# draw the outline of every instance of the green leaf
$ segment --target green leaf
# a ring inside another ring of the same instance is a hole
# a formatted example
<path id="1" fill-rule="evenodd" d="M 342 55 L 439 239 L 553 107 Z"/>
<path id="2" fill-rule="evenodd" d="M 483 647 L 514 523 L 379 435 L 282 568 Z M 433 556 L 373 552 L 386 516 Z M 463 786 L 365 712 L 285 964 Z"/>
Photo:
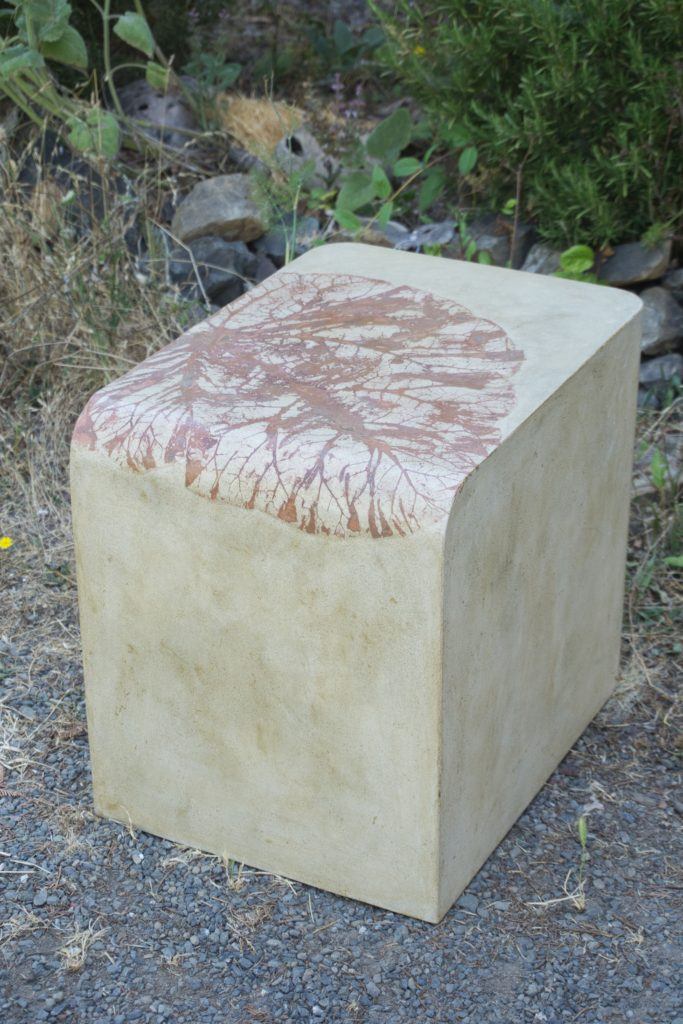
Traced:
<path id="1" fill-rule="evenodd" d="M 652 481 L 658 491 L 663 490 L 666 484 L 668 469 L 668 462 L 666 457 L 659 449 L 655 449 L 652 456 L 650 464 L 650 473 Z"/>
<path id="2" fill-rule="evenodd" d="M 472 171 L 476 164 L 478 155 L 477 148 L 472 145 L 464 147 L 460 155 L 458 165 L 459 173 L 462 175 L 467 175 Z"/>
<path id="3" fill-rule="evenodd" d="M 15 44 L 0 52 L 0 81 L 9 79 L 22 71 L 42 66 L 44 62 L 40 54 L 21 44 Z"/>
<path id="4" fill-rule="evenodd" d="M 348 209 L 341 207 L 337 207 L 334 214 L 335 218 L 340 226 L 341 227 L 351 231 L 357 231 L 362 227 L 362 223 L 357 216 Z"/>
<path id="5" fill-rule="evenodd" d="M 71 9 L 70 3 L 66 0 L 23 0 L 20 6 L 22 11 L 21 15 L 17 18 L 17 25 L 26 33 L 26 17 L 30 18 L 33 29 L 39 42 L 55 42 L 60 39 L 68 25 Z"/>
<path id="6" fill-rule="evenodd" d="M 67 139 L 73 147 L 83 152 L 91 152 L 109 158 L 115 157 L 119 149 L 120 135 L 118 122 L 112 114 L 97 107 L 93 107 L 82 117 L 71 116 L 66 121 L 66 126 L 68 130 Z"/>
<path id="7" fill-rule="evenodd" d="M 560 266 L 562 271 L 568 274 L 576 275 L 580 275 L 590 270 L 594 262 L 594 252 L 588 245 L 575 245 L 564 251 L 560 256 Z"/>
<path id="8" fill-rule="evenodd" d="M 446 184 L 446 175 L 444 169 L 439 165 L 428 170 L 421 184 L 418 195 L 418 204 L 420 212 L 424 212 L 428 210 L 442 193 Z"/>
<path id="9" fill-rule="evenodd" d="M 354 211 L 370 203 L 375 197 L 375 186 L 370 175 L 362 171 L 354 171 L 345 179 L 337 196 L 337 209 L 342 208 L 347 210 Z"/>
<path id="10" fill-rule="evenodd" d="M 154 42 L 152 34 L 146 19 L 141 15 L 132 11 L 128 11 L 119 17 L 114 26 L 113 30 L 116 35 L 130 46 L 145 53 L 148 57 L 152 57 L 154 52 Z"/>
<path id="11" fill-rule="evenodd" d="M 468 146 L 470 140 L 468 132 L 461 126 L 458 125 L 440 129 L 440 135 L 446 144 L 455 149 L 459 149 Z"/>
<path id="12" fill-rule="evenodd" d="M 676 556 L 669 556 L 664 559 L 665 564 L 670 567 L 683 569 L 683 555 L 678 555 Z"/>
<path id="13" fill-rule="evenodd" d="M 376 158 L 389 161 L 395 159 L 410 141 L 412 128 L 410 116 L 406 108 L 400 107 L 376 126 L 367 139 L 366 148 L 369 155 Z"/>
<path id="14" fill-rule="evenodd" d="M 512 216 L 514 213 L 517 206 L 517 199 L 513 197 L 507 200 L 503 206 L 501 210 L 502 214 L 508 216 Z"/>
<path id="15" fill-rule="evenodd" d="M 164 93 L 168 90 L 171 74 L 170 68 L 167 68 L 156 62 L 152 61 L 147 63 L 145 70 L 145 77 L 148 84 L 154 89 L 159 92 Z"/>
<path id="16" fill-rule="evenodd" d="M 393 164 L 392 172 L 395 177 L 408 177 L 419 172 L 422 168 L 422 163 L 415 158 L 409 157 L 403 157 Z"/>
<path id="17" fill-rule="evenodd" d="M 382 204 L 376 217 L 376 222 L 380 228 L 385 229 L 391 217 L 393 210 L 393 202 L 389 201 Z"/>
<path id="18" fill-rule="evenodd" d="M 356 45 L 356 41 L 349 27 L 339 19 L 335 21 L 333 29 L 333 37 L 336 50 L 339 55 L 344 55 Z"/>
<path id="19" fill-rule="evenodd" d="M 371 180 L 377 197 L 382 199 L 386 199 L 391 195 L 392 187 L 388 177 L 381 165 L 376 165 L 373 167 Z"/>
<path id="20" fill-rule="evenodd" d="M 378 26 L 374 26 L 367 29 L 363 34 L 361 40 L 362 44 L 367 48 L 377 48 L 385 42 L 386 37 L 382 29 Z"/>
<path id="21" fill-rule="evenodd" d="M 59 40 L 46 42 L 41 45 L 41 51 L 44 57 L 62 64 L 83 69 L 87 69 L 88 59 L 86 46 L 82 36 L 74 27 L 67 26 Z"/>
<path id="22" fill-rule="evenodd" d="M 491 256 L 489 252 L 485 251 L 478 252 L 477 259 L 478 263 L 482 265 L 492 265 L 493 261 Z"/>

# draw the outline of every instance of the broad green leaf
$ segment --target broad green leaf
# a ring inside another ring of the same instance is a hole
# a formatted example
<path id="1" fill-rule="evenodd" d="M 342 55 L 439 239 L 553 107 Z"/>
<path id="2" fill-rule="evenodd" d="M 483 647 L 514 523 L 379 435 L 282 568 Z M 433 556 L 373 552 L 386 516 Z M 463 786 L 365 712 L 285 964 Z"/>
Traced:
<path id="1" fill-rule="evenodd" d="M 395 162 L 391 171 L 395 177 L 408 177 L 419 172 L 422 168 L 421 162 L 415 158 L 411 157 L 404 157 Z"/>
<path id="2" fill-rule="evenodd" d="M 373 26 L 364 32 L 361 40 L 363 45 L 368 48 L 374 48 L 378 47 L 384 43 L 386 38 L 382 29 L 378 26 Z"/>
<path id="3" fill-rule="evenodd" d="M 424 212 L 429 209 L 444 190 L 446 182 L 446 175 L 444 169 L 440 166 L 436 166 L 427 171 L 423 180 L 420 186 L 418 197 L 418 204 L 420 212 Z"/>
<path id="4" fill-rule="evenodd" d="M 377 198 L 386 199 L 391 195 L 392 189 L 391 183 L 381 165 L 374 165 L 372 172 L 372 182 Z"/>
<path id="5" fill-rule="evenodd" d="M 440 135 L 446 143 L 446 144 L 455 149 L 460 149 L 469 145 L 469 135 L 465 129 L 461 126 L 452 126 L 445 128 L 440 128 Z"/>
<path id="6" fill-rule="evenodd" d="M 370 203 L 375 197 L 375 186 L 370 175 L 361 171 L 354 171 L 345 179 L 337 196 L 337 209 L 341 208 L 354 211 Z"/>
<path id="7" fill-rule="evenodd" d="M 675 568 L 683 568 L 683 555 L 679 555 L 675 556 L 669 556 L 664 559 L 665 564 L 670 567 Z"/>
<path id="8" fill-rule="evenodd" d="M 478 252 L 477 259 L 478 263 L 482 265 L 491 265 L 493 262 L 492 258 L 489 252 L 485 251 Z"/>
<path id="9" fill-rule="evenodd" d="M 412 128 L 410 116 L 406 108 L 400 107 L 376 126 L 367 139 L 366 148 L 369 155 L 387 161 L 394 160 L 410 141 Z"/>
<path id="10" fill-rule="evenodd" d="M 476 146 L 469 145 L 464 148 L 460 155 L 458 165 L 459 173 L 462 175 L 467 175 L 473 170 L 476 164 L 478 155 Z"/>
<path id="11" fill-rule="evenodd" d="M 349 27 L 342 21 L 338 19 L 334 22 L 333 35 L 334 43 L 338 54 L 342 55 L 346 53 L 356 45 L 356 41 Z"/>
<path id="12" fill-rule="evenodd" d="M 564 251 L 560 256 L 560 266 L 563 271 L 568 274 L 579 275 L 590 270 L 594 262 L 594 252 L 588 245 L 575 245 Z"/>
<path id="13" fill-rule="evenodd" d="M 223 65 L 220 77 L 220 81 L 222 89 L 226 89 L 233 85 L 239 76 L 242 70 L 242 65 L 238 63 L 229 63 L 224 65 Z"/>
<path id="14" fill-rule="evenodd" d="M 15 44 L 0 51 L 0 80 L 6 80 L 23 71 L 42 66 L 44 62 L 40 54 L 21 44 Z"/>
<path id="15" fill-rule="evenodd" d="M 340 226 L 346 230 L 357 231 L 362 227 L 362 223 L 356 215 L 348 209 L 341 207 L 337 207 L 334 214 L 335 218 Z"/>
<path id="16" fill-rule="evenodd" d="M 30 18 L 31 24 L 39 43 L 54 42 L 61 38 L 68 24 L 71 11 L 71 6 L 68 0 L 23 0 L 20 6 L 21 13 L 17 20 L 17 25 L 26 33 L 26 17 Z"/>
<path id="17" fill-rule="evenodd" d="M 82 36 L 74 27 L 67 26 L 59 40 L 42 43 L 41 50 L 44 57 L 66 65 L 86 69 L 88 61 L 86 46 Z"/>
<path id="18" fill-rule="evenodd" d="M 156 62 L 151 61 L 146 64 L 145 75 L 146 80 L 150 86 L 159 92 L 165 93 L 168 89 L 171 73 L 170 68 L 167 68 Z"/>
<path id="19" fill-rule="evenodd" d="M 154 42 L 152 34 L 146 19 L 141 15 L 132 11 L 128 11 L 119 17 L 114 26 L 114 33 L 130 46 L 145 53 L 148 57 L 152 57 L 154 52 Z"/>
<path id="20" fill-rule="evenodd" d="M 376 222 L 380 228 L 385 229 L 391 217 L 393 210 L 393 202 L 389 201 L 382 204 L 376 218 Z"/>
<path id="21" fill-rule="evenodd" d="M 512 216 L 514 213 L 517 206 L 517 199 L 513 197 L 506 201 L 501 210 L 502 213 L 507 216 Z"/>
<path id="22" fill-rule="evenodd" d="M 91 152 L 109 158 L 115 157 L 119 148 L 120 134 L 118 122 L 112 114 L 97 107 L 93 107 L 81 118 L 73 116 L 67 119 L 66 124 L 68 131 L 67 139 L 73 147 L 83 152 Z"/>

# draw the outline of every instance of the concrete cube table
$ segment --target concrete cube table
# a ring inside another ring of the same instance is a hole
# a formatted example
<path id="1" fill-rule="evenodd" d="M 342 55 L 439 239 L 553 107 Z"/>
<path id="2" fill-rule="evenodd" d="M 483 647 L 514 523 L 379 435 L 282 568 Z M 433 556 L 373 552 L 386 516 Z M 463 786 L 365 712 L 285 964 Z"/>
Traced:
<path id="1" fill-rule="evenodd" d="M 90 742 L 97 812 L 171 839 L 434 923 L 445 913 L 606 699 L 617 670 L 639 344 L 638 298 L 609 288 L 361 245 L 341 244 L 314 249 L 93 396 L 78 421 L 72 446 L 72 488 Z"/>

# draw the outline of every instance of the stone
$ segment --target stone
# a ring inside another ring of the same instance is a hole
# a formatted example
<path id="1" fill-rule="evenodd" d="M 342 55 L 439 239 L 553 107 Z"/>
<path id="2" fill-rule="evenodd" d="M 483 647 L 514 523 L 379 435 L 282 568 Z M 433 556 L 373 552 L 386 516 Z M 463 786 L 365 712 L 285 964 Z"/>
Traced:
<path id="1" fill-rule="evenodd" d="M 253 276 L 254 283 L 258 284 L 276 272 L 278 268 L 274 262 L 266 255 L 262 253 L 258 253 L 256 257 L 256 264 Z"/>
<path id="2" fill-rule="evenodd" d="M 248 242 L 260 237 L 265 232 L 265 224 L 258 205 L 253 197 L 251 180 L 248 175 L 236 173 L 208 178 L 199 182 L 179 205 L 172 220 L 172 232 L 181 242 L 188 242 L 203 236 L 216 235 L 230 241 L 237 240 Z"/>
<path id="3" fill-rule="evenodd" d="M 683 309 L 665 288 L 656 286 L 645 289 L 640 296 L 643 303 L 643 326 L 641 346 L 643 355 L 657 355 L 671 350 L 683 336 Z"/>
<path id="4" fill-rule="evenodd" d="M 612 255 L 598 269 L 598 279 L 615 286 L 625 287 L 656 279 L 664 274 L 670 261 L 672 244 L 670 239 L 650 248 L 639 242 L 626 243 L 615 247 Z"/>
<path id="5" fill-rule="evenodd" d="M 551 248 L 550 246 L 542 242 L 537 242 L 532 245 L 525 259 L 521 269 L 526 272 L 548 275 L 555 274 L 560 268 L 560 252 Z"/>
<path id="6" fill-rule="evenodd" d="M 683 268 L 673 268 L 666 273 L 661 282 L 661 286 L 670 291 L 674 297 L 679 303 L 683 303 Z"/>
<path id="7" fill-rule="evenodd" d="M 639 347 L 639 300 L 626 291 L 352 243 L 316 247 L 95 394 L 79 417 L 72 444 L 71 479 L 94 798 L 97 813 L 174 841 L 428 921 L 441 919 L 612 691 L 618 663 Z"/>
<path id="8" fill-rule="evenodd" d="M 48 894 L 46 888 L 41 888 L 38 892 L 33 899 L 33 905 L 38 908 L 42 907 L 47 903 L 48 899 Z"/>
<path id="9" fill-rule="evenodd" d="M 137 122 L 145 135 L 158 140 L 172 148 L 179 149 L 190 146 L 193 140 L 192 133 L 200 130 L 199 122 L 179 87 L 172 87 L 165 93 L 157 91 L 143 78 L 126 84 L 116 91 L 125 115 Z M 188 87 L 193 85 L 192 80 L 183 75 L 181 79 Z"/>
<path id="10" fill-rule="evenodd" d="M 502 267 L 511 265 L 516 268 L 522 266 L 533 241 L 535 232 L 532 226 L 523 222 L 518 223 L 516 231 L 514 256 L 511 248 L 514 229 L 514 220 L 499 214 L 488 214 L 474 220 L 466 226 L 466 236 L 475 242 L 478 253 L 487 253 L 494 265 Z M 466 240 L 461 237 L 461 243 L 466 245 Z"/>
<path id="11" fill-rule="evenodd" d="M 329 185 L 338 169 L 338 163 L 325 153 L 311 132 L 304 128 L 299 128 L 283 138 L 275 146 L 274 159 L 286 175 L 302 174 L 310 186 L 324 187 Z"/>
<path id="12" fill-rule="evenodd" d="M 257 258 L 243 242 L 228 242 L 221 238 L 209 236 L 193 240 L 185 247 L 179 246 L 174 248 L 168 265 L 170 282 L 177 284 L 189 282 L 194 285 L 198 274 L 206 297 L 221 304 L 225 304 L 240 295 L 246 282 L 252 278 L 257 269 Z M 204 298 L 197 285 L 196 298 Z"/>
<path id="13" fill-rule="evenodd" d="M 646 360 L 641 363 L 639 374 L 639 383 L 646 387 L 664 384 L 668 385 L 676 377 L 683 382 L 683 355 L 675 352 L 665 355 Z"/>
<path id="14" fill-rule="evenodd" d="M 292 258 L 296 255 L 301 255 L 320 238 L 320 228 L 317 218 L 310 216 L 298 217 L 296 221 L 296 242 L 293 238 L 294 230 L 294 218 L 292 214 L 287 214 L 255 242 L 254 248 L 258 253 L 262 253 L 274 261 L 279 268 L 283 265 L 288 255 Z"/>
<path id="15" fill-rule="evenodd" d="M 360 221 L 368 232 L 375 236 L 377 240 L 366 238 L 365 233 L 361 231 L 361 240 L 366 241 L 370 244 L 383 244 L 390 247 L 403 248 L 411 248 L 403 244 L 411 234 L 410 229 L 399 222 L 391 220 L 385 225 L 379 225 L 376 218 L 360 217 Z M 351 232 L 348 237 L 355 237 Z"/>
<path id="16" fill-rule="evenodd" d="M 401 237 L 400 233 L 394 244 L 396 248 L 406 250 L 414 250 L 422 248 L 426 245 L 445 245 L 453 239 L 455 232 L 455 221 L 446 221 L 422 225 Z"/>

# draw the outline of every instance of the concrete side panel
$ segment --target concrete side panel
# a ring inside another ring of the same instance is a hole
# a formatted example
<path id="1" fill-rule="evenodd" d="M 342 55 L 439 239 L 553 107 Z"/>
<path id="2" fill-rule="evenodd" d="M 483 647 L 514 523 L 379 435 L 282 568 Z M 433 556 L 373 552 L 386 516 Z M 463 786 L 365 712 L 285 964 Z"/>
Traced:
<path id="1" fill-rule="evenodd" d="M 618 332 L 497 449 L 466 481 L 452 509 L 446 541 L 444 607 L 444 686 L 441 767 L 441 913 L 445 913 L 609 696 L 618 667 L 637 380 L 639 328 L 636 319 Z"/>

